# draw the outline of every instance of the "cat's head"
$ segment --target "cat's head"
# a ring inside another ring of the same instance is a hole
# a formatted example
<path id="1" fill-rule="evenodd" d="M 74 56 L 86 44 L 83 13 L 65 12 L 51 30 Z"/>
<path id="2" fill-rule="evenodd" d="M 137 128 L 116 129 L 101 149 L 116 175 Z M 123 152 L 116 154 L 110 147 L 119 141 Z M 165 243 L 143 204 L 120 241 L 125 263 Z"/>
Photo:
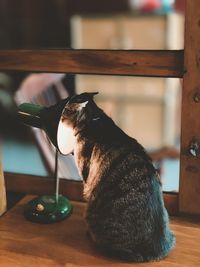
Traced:
<path id="1" fill-rule="evenodd" d="M 61 116 L 58 127 L 57 136 L 57 140 L 58 148 L 61 153 L 65 155 L 72 153 L 74 150 L 77 135 L 87 128 L 91 121 L 96 119 L 99 113 L 103 113 L 103 111 L 98 108 L 92 98 L 98 93 L 83 93 L 78 95 L 74 95 L 68 99 L 66 99 L 67 103 L 66 103 Z"/>
<path id="2" fill-rule="evenodd" d="M 92 93 L 84 93 L 77 95 L 73 95 L 66 104 L 61 117 L 61 120 L 66 123 L 73 128 L 82 127 L 83 124 L 87 124 L 92 120 L 94 120 L 98 118 L 102 112 L 102 110 L 98 108 L 93 99 L 96 94 L 99 94 L 96 92 Z"/>

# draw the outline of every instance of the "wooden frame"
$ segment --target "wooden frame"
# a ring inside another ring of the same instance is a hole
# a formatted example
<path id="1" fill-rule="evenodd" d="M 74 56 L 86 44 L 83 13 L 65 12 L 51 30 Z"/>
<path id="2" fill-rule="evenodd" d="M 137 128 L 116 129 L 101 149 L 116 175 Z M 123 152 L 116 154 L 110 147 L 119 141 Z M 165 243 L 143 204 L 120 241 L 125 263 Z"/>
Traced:
<path id="1" fill-rule="evenodd" d="M 124 75 L 168 77 L 182 77 L 183 73 L 183 51 L 179 50 L 175 51 L 171 50 L 156 50 L 152 51 L 138 50 L 97 50 L 91 49 L 63 50 L 0 50 L 0 69 L 5 71 L 6 70 L 45 72 L 63 72 L 77 74 L 91 74 Z"/>
<path id="2" fill-rule="evenodd" d="M 55 187 L 55 181 L 50 177 L 37 176 L 31 175 L 19 174 L 9 173 L 5 173 L 6 184 L 6 188 L 10 190 L 10 191 L 22 193 L 26 192 L 26 193 L 39 195 L 50 194 L 54 193 Z M 83 190 L 83 186 L 82 182 L 64 179 L 60 179 L 60 193 L 67 196 L 69 199 L 79 201 L 84 201 L 82 194 Z M 171 215 L 175 215 L 178 214 L 178 193 L 164 193 L 164 197 L 165 205 Z"/>
<path id="3" fill-rule="evenodd" d="M 173 213 L 181 212 L 195 214 L 200 214 L 200 181 L 199 177 L 200 169 L 200 123 L 199 119 L 200 103 L 200 74 L 200 37 L 199 33 L 200 27 L 200 2 L 196 0 L 191 1 L 187 0 L 186 11 L 186 21 L 185 46 L 184 51 L 146 51 L 132 50 L 128 51 L 90 50 L 11 50 L 0 50 L 0 69 L 6 71 L 16 70 L 31 71 L 62 72 L 71 73 L 94 74 L 131 75 L 146 76 L 169 77 L 182 77 L 184 82 L 182 108 L 181 157 L 180 194 L 165 194 L 166 206 Z M 44 193 L 52 189 L 53 183 L 47 184 L 45 178 L 26 176 L 26 181 L 24 175 L 20 176 L 23 182 L 21 188 L 15 179 L 20 177 L 12 174 L 6 174 L 6 181 L 8 189 L 16 191 L 25 191 L 29 193 Z M 81 200 L 81 184 L 77 185 L 65 181 L 61 183 L 66 184 L 66 193 Z M 70 191 L 67 190 L 69 184 L 70 183 Z M 75 193 L 72 194 L 73 189 Z"/>
<path id="4" fill-rule="evenodd" d="M 61 72 L 74 73 L 91 74 L 124 75 L 150 76 L 163 77 L 182 77 L 183 73 L 183 50 L 171 51 L 165 51 L 161 50 L 151 51 L 128 50 L 124 51 L 120 50 L 38 50 L 2 50 L 0 53 L 0 69 L 7 71 L 33 71 L 38 72 L 42 71 L 47 72 Z M 27 192 L 33 194 L 46 194 L 53 192 L 54 184 L 53 180 L 35 176 L 21 174 L 5 173 L 6 185 L 9 190 L 17 192 Z M 82 183 L 73 181 L 61 180 L 61 188 L 66 188 L 60 192 L 75 200 L 82 200 Z M 178 210 L 178 194 L 164 193 L 165 204 L 171 215 L 172 214 L 176 214 Z"/>

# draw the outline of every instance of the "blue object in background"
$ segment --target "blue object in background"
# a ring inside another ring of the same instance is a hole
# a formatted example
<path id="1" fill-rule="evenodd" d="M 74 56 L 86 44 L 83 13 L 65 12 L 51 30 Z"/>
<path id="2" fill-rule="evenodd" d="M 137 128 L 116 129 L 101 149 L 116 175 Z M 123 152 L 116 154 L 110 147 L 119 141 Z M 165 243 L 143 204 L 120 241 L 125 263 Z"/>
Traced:
<path id="1" fill-rule="evenodd" d="M 162 171 L 161 175 L 163 184 L 163 191 L 168 192 L 178 192 L 179 190 L 179 159 L 164 159 L 162 165 Z"/>
<path id="2" fill-rule="evenodd" d="M 162 7 L 164 12 L 167 13 L 172 11 L 173 9 L 173 5 L 174 1 L 170 0 L 164 0 L 160 1 L 162 2 Z"/>
<path id="3" fill-rule="evenodd" d="M 18 173 L 29 174 L 33 175 L 46 176 L 48 175 L 47 171 L 45 167 L 39 151 L 36 145 L 20 141 L 6 140 L 3 143 L 3 166 L 4 172 L 9 172 Z"/>

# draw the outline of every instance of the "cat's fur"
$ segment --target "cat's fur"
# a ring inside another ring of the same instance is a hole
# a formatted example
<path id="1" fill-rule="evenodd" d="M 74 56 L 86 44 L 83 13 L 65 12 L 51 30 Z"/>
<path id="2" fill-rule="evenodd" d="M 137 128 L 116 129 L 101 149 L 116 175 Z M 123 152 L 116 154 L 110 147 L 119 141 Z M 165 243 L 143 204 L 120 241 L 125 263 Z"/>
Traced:
<path id="1" fill-rule="evenodd" d="M 75 160 L 80 174 L 83 178 L 84 184 L 84 196 L 88 203 L 86 215 L 86 219 L 90 235 L 94 243 L 99 247 L 111 255 L 127 261 L 135 261 L 139 262 L 146 261 L 158 260 L 166 256 L 175 245 L 175 237 L 169 228 L 168 215 L 164 205 L 160 181 L 157 172 L 153 166 L 150 158 L 146 153 L 143 147 L 134 139 L 125 134 L 94 102 L 92 93 L 86 93 L 73 96 L 66 106 L 61 119 L 69 126 L 73 128 L 76 139 L 74 151 Z"/>

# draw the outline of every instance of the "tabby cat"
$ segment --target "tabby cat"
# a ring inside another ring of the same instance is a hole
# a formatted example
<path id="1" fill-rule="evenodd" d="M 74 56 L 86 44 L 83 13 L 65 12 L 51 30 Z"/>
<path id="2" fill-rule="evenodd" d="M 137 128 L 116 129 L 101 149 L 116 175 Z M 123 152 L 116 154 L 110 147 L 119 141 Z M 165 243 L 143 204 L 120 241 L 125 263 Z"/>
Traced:
<path id="1" fill-rule="evenodd" d="M 113 256 L 126 261 L 134 261 L 138 262 L 159 260 L 168 254 L 175 244 L 175 237 L 169 228 L 168 215 L 164 206 L 160 180 L 157 172 L 152 163 L 152 161 L 143 148 L 137 141 L 126 134 L 95 104 L 93 98 L 96 93 L 85 93 L 72 96 L 64 109 L 61 120 L 66 126 L 73 130 L 75 141 L 73 153 L 79 172 L 83 179 L 84 185 L 84 197 L 88 202 L 86 214 L 89 235 L 97 247 Z"/>

